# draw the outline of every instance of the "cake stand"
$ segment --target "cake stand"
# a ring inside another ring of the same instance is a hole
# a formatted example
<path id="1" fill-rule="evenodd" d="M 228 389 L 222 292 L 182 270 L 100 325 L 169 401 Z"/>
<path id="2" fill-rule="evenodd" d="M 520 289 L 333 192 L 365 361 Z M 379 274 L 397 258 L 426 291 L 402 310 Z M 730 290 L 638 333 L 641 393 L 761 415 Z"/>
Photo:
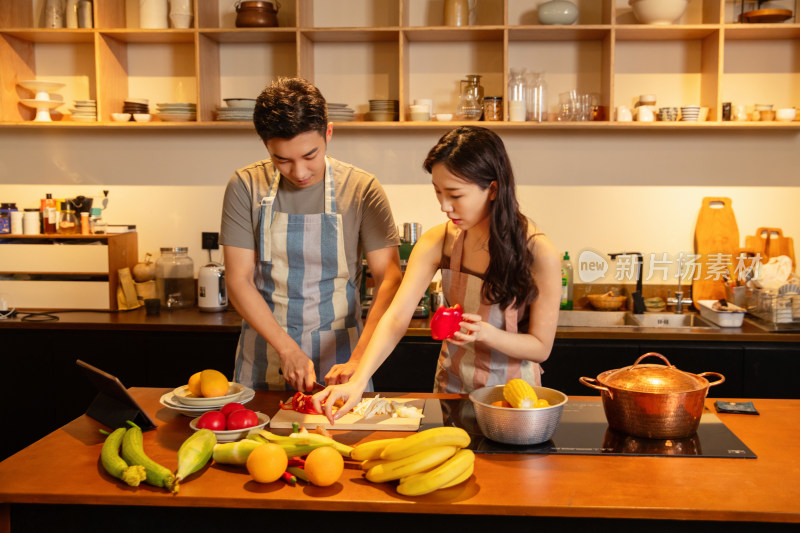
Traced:
<path id="1" fill-rule="evenodd" d="M 37 113 L 34 122 L 41 122 L 52 121 L 49 111 L 63 105 L 62 100 L 50 100 L 50 93 L 64 87 L 65 83 L 43 80 L 25 80 L 17 82 L 19 85 L 28 90 L 35 92 L 35 99 L 20 99 L 21 104 L 37 109 Z"/>
<path id="2" fill-rule="evenodd" d="M 64 104 L 60 101 L 47 100 L 27 99 L 20 99 L 21 104 L 37 109 L 37 113 L 34 122 L 43 122 L 52 121 L 50 111 Z"/>

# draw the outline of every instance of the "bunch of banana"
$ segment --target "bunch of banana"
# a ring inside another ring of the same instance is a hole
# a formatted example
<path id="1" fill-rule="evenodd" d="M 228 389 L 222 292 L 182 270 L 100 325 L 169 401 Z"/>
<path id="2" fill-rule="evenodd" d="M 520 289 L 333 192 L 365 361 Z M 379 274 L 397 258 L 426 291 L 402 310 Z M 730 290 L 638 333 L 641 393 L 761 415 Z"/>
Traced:
<path id="1" fill-rule="evenodd" d="M 247 438 L 261 443 L 272 442 L 283 448 L 286 452 L 288 457 L 301 457 L 306 455 L 315 449 L 324 446 L 328 446 L 332 447 L 344 457 L 349 458 L 353 449 L 352 447 L 338 442 L 332 438 L 315 433 L 293 433 L 288 436 L 277 435 L 265 430 L 251 432 Z"/>
<path id="2" fill-rule="evenodd" d="M 398 493 L 408 496 L 418 496 L 456 485 L 466 480 L 473 474 L 474 456 L 473 451 L 465 449 L 470 443 L 470 437 L 463 429 L 452 427 L 439 427 L 420 432 L 405 438 L 385 439 L 367 442 L 354 447 L 351 453 L 351 458 L 362 461 L 362 469 L 366 470 L 366 478 L 373 482 L 383 482 L 399 480 Z"/>

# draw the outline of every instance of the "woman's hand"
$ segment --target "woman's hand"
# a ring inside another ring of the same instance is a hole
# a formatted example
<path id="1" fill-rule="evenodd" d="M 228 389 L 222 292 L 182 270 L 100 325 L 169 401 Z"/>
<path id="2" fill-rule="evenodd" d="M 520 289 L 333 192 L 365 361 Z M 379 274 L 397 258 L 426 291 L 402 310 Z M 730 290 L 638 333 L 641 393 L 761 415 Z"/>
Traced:
<path id="1" fill-rule="evenodd" d="M 332 425 L 334 424 L 336 419 L 340 418 L 352 410 L 359 402 L 364 391 L 365 387 L 361 386 L 351 381 L 344 384 L 329 386 L 311 397 L 316 411 L 324 414 Z M 337 412 L 333 413 L 333 407 L 336 402 L 340 400 L 344 402 Z"/>
<path id="2" fill-rule="evenodd" d="M 334 365 L 324 378 L 327 386 L 347 383 L 354 373 L 357 367 L 357 363 L 351 360 L 346 363 Z"/>
<path id="3" fill-rule="evenodd" d="M 479 341 L 491 344 L 491 339 L 497 328 L 488 323 L 483 321 L 480 315 L 474 314 L 462 313 L 462 322 L 460 322 L 460 330 L 455 333 L 453 337 L 446 341 L 459 346 L 469 343 Z"/>

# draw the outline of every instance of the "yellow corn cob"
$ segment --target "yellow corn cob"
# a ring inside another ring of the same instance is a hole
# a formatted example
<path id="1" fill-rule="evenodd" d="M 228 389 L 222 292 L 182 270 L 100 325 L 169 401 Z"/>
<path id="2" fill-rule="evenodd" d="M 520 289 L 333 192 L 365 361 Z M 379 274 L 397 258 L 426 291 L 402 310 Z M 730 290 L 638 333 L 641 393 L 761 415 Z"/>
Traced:
<path id="1" fill-rule="evenodd" d="M 532 386 L 522 379 L 512 379 L 506 383 L 503 389 L 503 394 L 504 398 L 512 407 L 528 409 L 533 408 L 537 400 L 537 396 Z"/>
<path id="2" fill-rule="evenodd" d="M 212 457 L 214 447 L 217 443 L 217 438 L 213 431 L 205 428 L 194 433 L 184 441 L 180 447 L 177 455 L 178 459 L 178 468 L 175 475 L 175 480 L 173 488 L 173 492 L 178 492 L 179 488 L 179 483 L 189 476 L 204 467 Z"/>

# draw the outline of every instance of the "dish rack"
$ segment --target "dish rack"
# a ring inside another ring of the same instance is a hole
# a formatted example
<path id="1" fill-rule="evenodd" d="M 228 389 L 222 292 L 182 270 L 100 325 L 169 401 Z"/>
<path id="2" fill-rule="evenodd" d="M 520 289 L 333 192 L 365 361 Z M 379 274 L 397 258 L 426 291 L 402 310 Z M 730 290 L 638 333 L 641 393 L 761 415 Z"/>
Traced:
<path id="1" fill-rule="evenodd" d="M 796 294 L 781 294 L 776 291 L 770 291 L 759 289 L 752 289 L 748 295 L 747 304 L 747 312 L 765 321 L 777 324 L 785 324 L 800 325 L 800 295 Z"/>

